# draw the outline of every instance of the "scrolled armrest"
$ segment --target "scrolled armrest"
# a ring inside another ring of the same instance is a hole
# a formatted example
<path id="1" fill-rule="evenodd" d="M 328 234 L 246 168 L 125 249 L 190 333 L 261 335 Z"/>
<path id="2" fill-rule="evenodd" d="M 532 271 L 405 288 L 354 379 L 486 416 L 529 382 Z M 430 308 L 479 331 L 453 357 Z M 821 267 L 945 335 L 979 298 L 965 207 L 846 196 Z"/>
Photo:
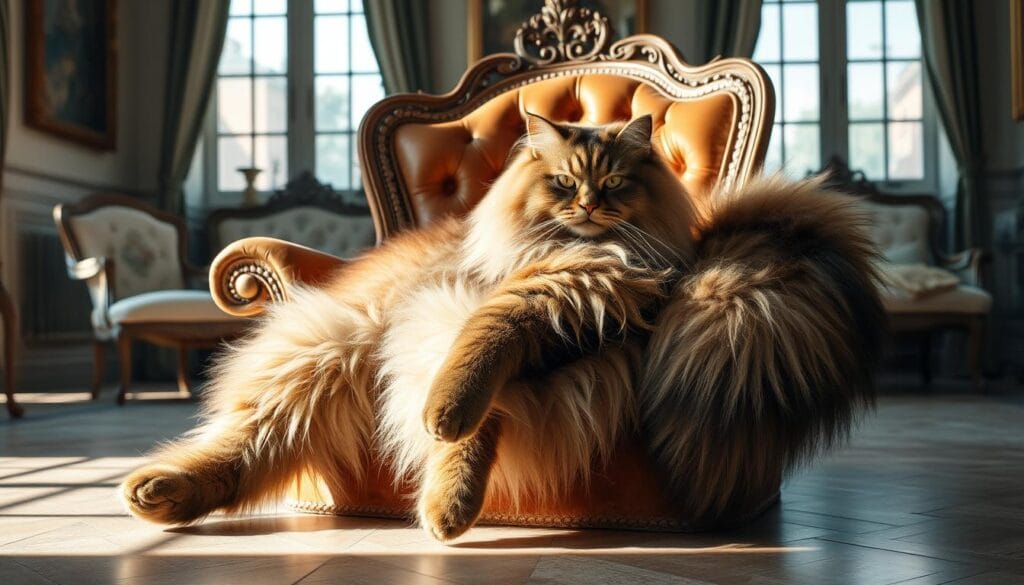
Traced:
<path id="1" fill-rule="evenodd" d="M 87 280 L 107 272 L 112 266 L 105 257 L 90 257 L 79 261 L 75 261 L 67 257 L 67 271 L 70 278 L 74 280 Z"/>
<path id="2" fill-rule="evenodd" d="M 283 302 L 289 299 L 289 291 L 297 284 L 315 284 L 323 281 L 334 271 L 347 263 L 343 259 L 302 246 L 281 240 L 264 237 L 253 237 L 236 241 L 220 252 L 210 266 L 210 289 L 216 304 L 231 315 L 250 317 L 263 313 L 269 303 Z"/>
<path id="3" fill-rule="evenodd" d="M 938 264 L 943 268 L 957 274 L 965 284 L 976 286 L 982 286 L 982 276 L 983 263 L 989 258 L 983 249 L 977 248 L 969 248 L 960 252 L 939 257 Z"/>

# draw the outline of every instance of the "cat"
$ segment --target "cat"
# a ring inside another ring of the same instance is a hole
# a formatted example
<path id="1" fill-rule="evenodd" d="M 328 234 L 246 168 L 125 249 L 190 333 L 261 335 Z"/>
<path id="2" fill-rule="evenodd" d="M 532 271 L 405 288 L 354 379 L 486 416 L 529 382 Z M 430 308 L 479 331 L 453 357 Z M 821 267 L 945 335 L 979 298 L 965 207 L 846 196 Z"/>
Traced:
<path id="1" fill-rule="evenodd" d="M 652 117 L 642 116 L 626 124 L 597 127 L 559 125 L 531 114 L 524 141 L 514 150 L 506 169 L 466 219 L 451 219 L 392 239 L 341 269 L 325 288 L 297 292 L 290 302 L 273 308 L 251 336 L 226 352 L 212 371 L 204 422 L 187 436 L 158 450 L 155 463 L 131 474 L 123 484 L 123 497 L 134 516 L 159 522 L 187 524 L 215 510 L 243 510 L 281 493 L 300 473 L 315 467 L 337 493 L 344 493 L 345 479 L 362 477 L 370 450 L 379 450 L 401 476 L 419 484 L 419 521 L 436 537 L 445 541 L 464 532 L 478 518 L 487 488 L 515 500 L 523 497 L 554 498 L 586 479 L 596 461 L 605 466 L 620 435 L 636 426 L 635 381 L 640 368 L 643 333 L 677 272 L 692 257 L 693 206 L 678 180 L 652 149 Z"/>
<path id="2" fill-rule="evenodd" d="M 779 179 L 757 180 L 744 189 L 716 194 L 699 206 L 652 146 L 653 121 L 650 116 L 601 127 L 561 124 L 528 114 L 526 133 L 486 196 L 468 215 L 400 235 L 343 267 L 323 288 L 297 290 L 289 302 L 273 306 L 251 335 L 223 354 L 212 372 L 201 426 L 153 454 L 156 461 L 130 474 L 120 489 L 130 513 L 158 523 L 190 523 L 216 510 L 240 511 L 280 495 L 298 476 L 313 469 L 324 478 L 336 499 L 345 499 L 346 487 L 366 476 L 370 452 L 389 463 L 398 477 L 417 486 L 417 519 L 436 539 L 451 540 L 473 526 L 489 493 L 511 500 L 553 501 L 610 464 L 618 439 L 632 432 L 644 437 L 679 513 L 711 522 L 765 494 L 786 469 L 843 434 L 862 405 L 870 404 L 873 351 L 881 311 L 872 283 L 870 247 L 852 203 L 812 182 L 795 184 Z"/>

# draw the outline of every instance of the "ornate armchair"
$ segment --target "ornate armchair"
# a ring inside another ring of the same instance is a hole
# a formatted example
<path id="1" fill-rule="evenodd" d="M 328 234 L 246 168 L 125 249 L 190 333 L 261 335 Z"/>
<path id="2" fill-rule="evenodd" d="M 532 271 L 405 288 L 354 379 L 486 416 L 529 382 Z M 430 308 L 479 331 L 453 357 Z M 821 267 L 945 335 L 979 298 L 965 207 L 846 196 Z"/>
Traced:
<path id="1" fill-rule="evenodd" d="M 131 350 L 134 339 L 178 349 L 178 386 L 181 393 L 188 393 L 187 370 L 187 349 L 213 347 L 223 339 L 240 334 L 247 324 L 220 310 L 207 291 L 185 289 L 189 280 L 206 277 L 206 271 L 190 265 L 186 259 L 186 227 L 181 218 L 153 208 L 130 196 L 103 193 L 91 195 L 76 203 L 56 205 L 53 214 L 66 255 L 69 277 L 86 282 L 93 303 L 92 322 L 95 335 L 94 368 L 91 390 L 93 398 L 97 398 L 104 378 L 105 345 L 116 340 L 121 366 L 121 384 L 117 399 L 123 405 L 131 378 Z"/>
<path id="2" fill-rule="evenodd" d="M 548 19 L 531 18 L 517 34 L 517 53 L 489 55 L 471 67 L 453 91 L 444 95 L 393 95 L 371 108 L 361 124 L 358 141 L 361 165 L 379 242 L 403 230 L 425 225 L 444 215 L 467 213 L 486 193 L 489 183 L 500 173 L 512 145 L 524 132 L 526 111 L 556 120 L 599 125 L 652 113 L 655 123 L 654 143 L 690 192 L 702 202 L 716 186 L 743 184 L 763 161 L 774 110 L 774 93 L 764 72 L 748 60 L 726 59 L 695 68 L 684 63 L 675 48 L 660 38 L 641 34 L 612 43 L 606 18 L 572 3 L 547 0 Z M 691 526 L 670 512 L 642 448 L 633 437 L 619 447 L 618 466 L 554 509 L 528 503 L 513 511 L 509 503 L 491 502 L 485 509 L 482 522 L 536 525 L 679 529 Z M 294 283 L 314 284 L 344 261 L 308 248 L 273 239 L 244 239 L 225 248 L 211 266 L 211 289 L 223 310 L 239 315 L 259 314 L 267 303 L 286 301 Z M 329 490 L 314 477 L 296 486 L 294 508 L 312 512 L 404 516 L 408 510 L 403 494 L 397 493 L 385 462 L 376 462 L 378 470 L 362 485 L 352 486 L 360 501 L 336 504 Z M 760 512 L 777 498 L 773 491 L 754 509 L 738 511 L 737 522 Z"/>
<path id="3" fill-rule="evenodd" d="M 883 291 L 882 298 L 893 333 L 911 333 L 921 336 L 921 376 L 926 385 L 931 381 L 931 338 L 933 333 L 946 329 L 961 329 L 968 335 L 968 366 L 977 387 L 982 385 L 982 357 L 985 335 L 985 322 L 992 306 L 993 296 L 982 288 L 982 265 L 986 255 L 980 248 L 971 248 L 951 254 L 945 253 L 940 244 L 940 231 L 945 222 L 945 210 L 937 198 L 928 194 L 900 195 L 883 193 L 860 172 L 851 170 L 843 160 L 833 158 L 825 169 L 837 187 L 863 198 L 863 204 L 871 215 L 872 225 L 871 236 L 882 255 L 885 265 L 897 267 L 913 265 L 938 267 L 956 276 L 958 281 L 926 295 L 915 294 L 896 286 L 889 286 Z"/>
<path id="4" fill-rule="evenodd" d="M 214 210 L 209 216 L 208 227 L 213 251 L 219 252 L 228 244 L 248 237 L 259 236 L 272 237 L 311 247 L 341 258 L 350 257 L 374 244 L 374 228 L 367 209 L 345 203 L 331 186 L 322 184 L 310 172 L 305 172 L 287 184 L 284 189 L 276 193 L 263 206 L 244 208 L 226 208 Z"/>

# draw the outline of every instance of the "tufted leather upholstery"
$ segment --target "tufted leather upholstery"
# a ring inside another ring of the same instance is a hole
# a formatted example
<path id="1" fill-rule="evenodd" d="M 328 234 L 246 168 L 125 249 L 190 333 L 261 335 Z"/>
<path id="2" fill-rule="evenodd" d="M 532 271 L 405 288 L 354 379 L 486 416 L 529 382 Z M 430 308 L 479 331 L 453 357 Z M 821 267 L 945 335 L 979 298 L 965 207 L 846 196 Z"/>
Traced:
<path id="1" fill-rule="evenodd" d="M 724 93 L 688 100 L 673 99 L 646 83 L 629 77 L 591 74 L 552 78 L 507 91 L 455 121 L 431 124 L 411 123 L 400 126 L 396 131 L 394 142 L 400 169 L 412 206 L 417 225 L 425 225 L 448 213 L 466 213 L 482 198 L 490 184 L 502 170 L 512 146 L 524 133 L 526 112 L 535 113 L 556 121 L 596 125 L 625 120 L 648 114 L 654 117 L 654 144 L 689 191 L 700 198 L 715 186 L 723 172 L 726 154 L 733 145 L 738 106 L 735 97 Z"/>

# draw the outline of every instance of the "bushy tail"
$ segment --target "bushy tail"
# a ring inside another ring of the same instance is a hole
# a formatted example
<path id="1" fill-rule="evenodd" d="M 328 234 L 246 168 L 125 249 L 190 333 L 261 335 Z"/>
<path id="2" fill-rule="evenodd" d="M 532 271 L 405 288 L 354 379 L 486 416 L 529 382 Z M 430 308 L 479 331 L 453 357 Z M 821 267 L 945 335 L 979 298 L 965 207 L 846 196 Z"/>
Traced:
<path id="1" fill-rule="evenodd" d="M 661 313 L 648 349 L 648 364 L 641 391 L 644 426 L 654 454 L 682 511 L 697 522 L 714 523 L 747 514 L 775 492 L 785 470 L 845 437 L 858 412 L 874 402 L 873 376 L 886 319 L 877 295 L 873 265 L 874 249 L 867 237 L 855 200 L 823 189 L 819 181 L 792 183 L 776 177 L 757 180 L 736 192 L 720 193 L 701 231 L 694 270 L 679 285 L 669 306 Z"/>

